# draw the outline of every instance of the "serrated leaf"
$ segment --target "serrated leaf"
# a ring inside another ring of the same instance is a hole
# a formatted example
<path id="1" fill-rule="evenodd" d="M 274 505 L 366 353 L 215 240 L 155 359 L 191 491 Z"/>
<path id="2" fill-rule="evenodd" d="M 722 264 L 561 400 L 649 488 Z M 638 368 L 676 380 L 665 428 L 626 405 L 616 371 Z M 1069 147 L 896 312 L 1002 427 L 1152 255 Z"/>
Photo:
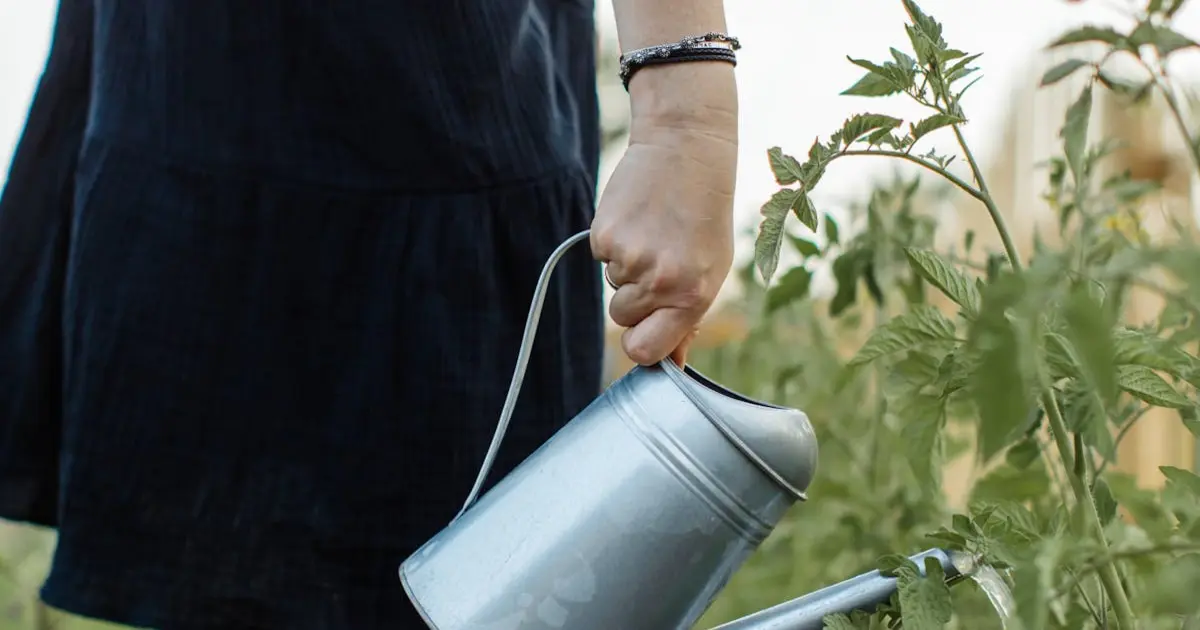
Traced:
<path id="1" fill-rule="evenodd" d="M 1115 350 L 1112 338 L 1113 321 L 1109 309 L 1104 308 L 1091 294 L 1084 285 L 1078 285 L 1069 295 L 1063 307 L 1063 318 L 1067 325 L 1066 334 L 1075 350 L 1080 363 L 1079 370 L 1094 388 L 1105 404 L 1110 404 L 1116 397 L 1117 389 L 1114 371 Z"/>
<path id="2" fill-rule="evenodd" d="M 943 127 L 966 122 L 965 118 L 942 113 L 938 113 L 922 120 L 913 125 L 910 134 L 914 142 L 934 131 Z"/>
<path id="3" fill-rule="evenodd" d="M 801 165 L 794 157 L 784 154 L 780 147 L 772 147 L 768 149 L 768 156 L 771 168 L 777 183 L 782 186 L 793 184 L 802 181 L 803 173 Z"/>
<path id="4" fill-rule="evenodd" d="M 1090 26 L 1083 26 L 1063 34 L 1052 42 L 1048 47 L 1053 48 L 1074 44 L 1088 42 L 1099 42 L 1116 45 L 1122 42 L 1125 36 L 1109 27 Z"/>
<path id="5" fill-rule="evenodd" d="M 855 115 L 845 121 L 840 131 L 841 139 L 845 147 L 849 147 L 853 143 L 869 133 L 878 131 L 883 133 L 887 133 L 903 124 L 902 119 L 880 114 L 865 113 Z"/>
<path id="6" fill-rule="evenodd" d="M 822 620 L 823 626 L 823 630 L 859 630 L 859 626 L 853 623 L 847 615 L 839 613 L 825 616 Z"/>
<path id="7" fill-rule="evenodd" d="M 1092 87 L 1090 83 L 1081 92 L 1079 96 L 1068 109 L 1059 135 L 1063 142 L 1063 150 L 1069 167 L 1076 182 L 1081 182 L 1084 175 L 1084 166 L 1087 140 L 1092 104 Z"/>
<path id="8" fill-rule="evenodd" d="M 803 191 L 797 191 L 790 205 L 792 212 L 803 225 L 815 232 L 817 228 L 817 213 L 810 197 Z"/>
<path id="9" fill-rule="evenodd" d="M 920 576 L 914 572 L 902 571 L 898 574 L 898 592 L 905 630 L 942 630 L 951 619 L 952 611 L 950 592 L 945 580 L 945 571 L 936 558 L 928 557 L 925 560 L 925 576 Z"/>
<path id="10" fill-rule="evenodd" d="M 760 212 L 763 217 L 755 243 L 755 263 L 759 270 L 765 283 L 769 285 L 777 267 L 784 234 L 784 226 L 787 214 L 799 190 L 783 189 L 774 194 L 762 207 Z"/>
<path id="11" fill-rule="evenodd" d="M 917 571 L 917 567 L 911 560 L 904 556 L 899 554 L 888 554 L 878 558 L 876 562 L 876 569 L 883 575 L 889 577 L 895 577 L 902 571 L 907 571 L 915 574 Z"/>
<path id="12" fill-rule="evenodd" d="M 975 284 L 965 273 L 948 263 L 934 251 L 916 248 L 906 248 L 904 252 L 913 270 L 923 278 L 964 309 L 970 319 L 978 315 L 981 301 L 981 296 Z"/>
<path id="13" fill-rule="evenodd" d="M 907 87 L 906 74 L 904 70 L 893 64 L 890 68 L 876 64 L 872 62 L 848 57 L 851 62 L 869 71 L 853 85 L 842 92 L 841 95 L 873 97 L 882 97 L 900 93 Z"/>
<path id="14" fill-rule="evenodd" d="M 766 312 L 770 314 L 785 306 L 806 298 L 811 284 L 812 275 L 806 268 L 798 266 L 788 270 L 775 285 L 768 290 L 766 298 Z"/>
<path id="15" fill-rule="evenodd" d="M 1191 402 L 1177 391 L 1159 375 L 1149 368 L 1139 365 L 1120 365 L 1117 369 L 1117 382 L 1119 387 L 1142 401 L 1156 406 L 1179 409 L 1192 406 Z"/>
<path id="16" fill-rule="evenodd" d="M 955 339 L 955 324 L 933 306 L 919 306 L 913 310 L 901 315 L 874 329 L 867 341 L 849 363 L 847 367 L 857 367 L 883 357 L 902 351 L 917 348 L 934 341 L 950 341 Z"/>
<path id="17" fill-rule="evenodd" d="M 1078 59 L 1069 59 L 1054 66 L 1046 71 L 1043 75 L 1040 81 L 1040 86 L 1044 87 L 1052 85 L 1069 76 L 1079 69 L 1091 65 L 1090 62 Z"/>
<path id="18" fill-rule="evenodd" d="M 1186 470 L 1171 466 L 1160 466 L 1159 469 L 1169 481 L 1178 485 L 1200 498 L 1200 477 L 1194 473 Z"/>

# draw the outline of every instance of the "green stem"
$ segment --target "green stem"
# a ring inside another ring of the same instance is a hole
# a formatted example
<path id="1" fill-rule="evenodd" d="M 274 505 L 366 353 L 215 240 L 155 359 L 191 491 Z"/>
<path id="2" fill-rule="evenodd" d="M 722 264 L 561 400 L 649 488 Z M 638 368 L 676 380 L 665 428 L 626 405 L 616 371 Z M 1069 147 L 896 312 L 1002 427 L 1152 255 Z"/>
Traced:
<path id="1" fill-rule="evenodd" d="M 970 150 L 960 130 L 959 125 L 952 125 L 955 136 L 972 172 L 980 193 L 978 199 L 983 202 L 1000 237 L 1005 251 L 1009 258 L 1010 264 L 1015 271 L 1019 271 L 1023 267 L 1019 253 L 1012 239 L 1011 233 L 1006 224 L 1006 220 L 996 205 L 988 189 L 980 167 L 973 154 Z"/>
<path id="2" fill-rule="evenodd" d="M 841 152 L 835 157 L 846 156 L 881 156 L 902 159 L 916 164 L 941 176 L 972 197 L 986 204 L 990 203 L 981 191 L 975 188 L 965 181 L 949 172 L 944 168 L 919 157 L 898 151 L 872 149 L 870 150 L 855 149 Z"/>
<path id="3" fill-rule="evenodd" d="M 1083 514 L 1089 525 L 1094 531 L 1104 559 L 1097 568 L 1097 572 L 1113 605 L 1119 628 L 1130 630 L 1135 628 L 1135 618 L 1127 596 L 1116 569 L 1096 506 L 1081 476 L 1068 471 L 1068 477 L 1077 500 L 1077 509 L 1083 510 Z M 1051 390 L 1047 389 L 1042 393 L 1042 402 L 1048 418 L 1051 431 L 1066 469 L 1074 472 L 1074 455 L 1067 428 L 1056 399 Z"/>
<path id="4" fill-rule="evenodd" d="M 1145 406 L 1139 409 L 1121 428 L 1115 438 L 1113 447 L 1114 453 L 1130 430 L 1134 427 L 1137 422 L 1151 407 Z M 1113 460 L 1106 455 L 1097 469 L 1095 475 L 1097 478 L 1104 473 Z"/>
<path id="5" fill-rule="evenodd" d="M 1189 149 L 1189 153 L 1195 166 L 1200 170 L 1200 147 L 1193 137 L 1184 118 L 1178 101 L 1173 91 L 1163 80 L 1166 76 L 1165 70 L 1156 72 L 1145 60 L 1141 60 L 1143 65 L 1150 74 L 1156 87 L 1163 96 L 1173 119 Z"/>
<path id="6" fill-rule="evenodd" d="M 1104 555 L 1108 556 L 1109 548 L 1095 503 L 1081 475 L 1075 473 L 1074 451 L 1066 425 L 1052 388 L 1043 385 L 1041 397 L 1043 406 L 1048 416 L 1050 432 L 1054 439 L 1078 504 L 1091 529 L 1093 529 Z M 1023 265 L 1004 218 L 999 211 L 989 191 L 977 161 L 968 146 L 958 126 L 953 124 L 954 133 L 975 178 L 981 198 L 998 232 L 1014 272 L 1022 273 Z M 1119 627 L 1128 630 L 1135 629 L 1133 612 L 1116 569 L 1115 563 L 1110 559 L 1098 568 L 1099 576 L 1113 604 Z"/>

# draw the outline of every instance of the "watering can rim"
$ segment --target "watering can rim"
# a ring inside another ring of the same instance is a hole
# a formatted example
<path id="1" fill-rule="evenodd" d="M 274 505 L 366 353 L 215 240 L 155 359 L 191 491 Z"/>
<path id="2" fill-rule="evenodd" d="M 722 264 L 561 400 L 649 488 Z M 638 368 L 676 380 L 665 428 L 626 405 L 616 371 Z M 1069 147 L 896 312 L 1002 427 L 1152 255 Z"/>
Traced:
<path id="1" fill-rule="evenodd" d="M 802 502 L 808 499 L 806 489 L 815 473 L 816 441 L 808 416 L 801 410 L 755 399 L 721 385 L 689 365 L 681 367 L 668 357 L 656 364 L 704 414 L 707 419 L 752 463 L 795 499 Z M 802 444 L 797 445 L 807 452 L 796 452 L 780 442 L 780 432 L 768 430 L 774 427 L 762 420 L 765 412 L 779 418 L 778 424 L 784 423 L 793 428 L 799 428 L 805 435 Z M 754 409 L 758 414 L 753 420 L 715 407 L 696 390 L 697 386 L 719 396 L 723 405 Z M 781 471 L 781 464 L 788 461 L 802 465 L 790 475 Z"/>

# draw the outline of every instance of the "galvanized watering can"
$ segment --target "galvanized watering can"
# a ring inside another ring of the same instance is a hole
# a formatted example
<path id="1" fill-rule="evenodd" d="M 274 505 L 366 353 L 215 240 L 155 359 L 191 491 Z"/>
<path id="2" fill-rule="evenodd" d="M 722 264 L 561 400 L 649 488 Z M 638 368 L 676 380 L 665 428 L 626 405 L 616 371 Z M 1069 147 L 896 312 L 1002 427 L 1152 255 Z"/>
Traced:
<path id="1" fill-rule="evenodd" d="M 667 359 L 653 367 L 637 367 L 621 378 L 540 448 L 476 502 L 509 423 L 523 379 L 552 270 L 569 248 L 589 236 L 586 230 L 565 241 L 548 259 L 536 288 L 514 374 L 495 434 L 474 486 L 458 517 L 400 565 L 400 578 L 408 596 L 432 630 L 684 630 L 692 627 L 729 579 L 796 501 L 803 501 L 817 464 L 817 442 L 805 413 L 744 398 Z M 794 625 L 733 626 L 739 628 L 808 628 Z M 847 601 L 822 599 L 826 607 Z"/>

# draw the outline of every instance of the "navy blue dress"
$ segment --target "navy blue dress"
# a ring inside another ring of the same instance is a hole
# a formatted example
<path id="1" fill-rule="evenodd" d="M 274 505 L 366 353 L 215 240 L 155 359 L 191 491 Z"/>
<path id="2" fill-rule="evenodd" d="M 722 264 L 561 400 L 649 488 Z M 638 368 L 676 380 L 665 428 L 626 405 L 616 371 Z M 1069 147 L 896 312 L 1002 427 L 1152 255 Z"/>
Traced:
<path id="1" fill-rule="evenodd" d="M 0 202 L 0 517 L 58 528 L 58 545 L 42 597 L 53 607 L 128 624 L 170 630 L 216 629 L 363 630 L 422 627 L 396 577 L 400 561 L 455 516 L 482 461 L 503 401 L 536 277 L 555 245 L 591 223 L 598 156 L 593 10 L 589 0 L 61 0 L 52 50 Z M 492 481 L 517 464 L 597 395 L 601 384 L 603 310 L 598 266 L 581 246 L 561 263 L 547 302 L 523 395 Z"/>

